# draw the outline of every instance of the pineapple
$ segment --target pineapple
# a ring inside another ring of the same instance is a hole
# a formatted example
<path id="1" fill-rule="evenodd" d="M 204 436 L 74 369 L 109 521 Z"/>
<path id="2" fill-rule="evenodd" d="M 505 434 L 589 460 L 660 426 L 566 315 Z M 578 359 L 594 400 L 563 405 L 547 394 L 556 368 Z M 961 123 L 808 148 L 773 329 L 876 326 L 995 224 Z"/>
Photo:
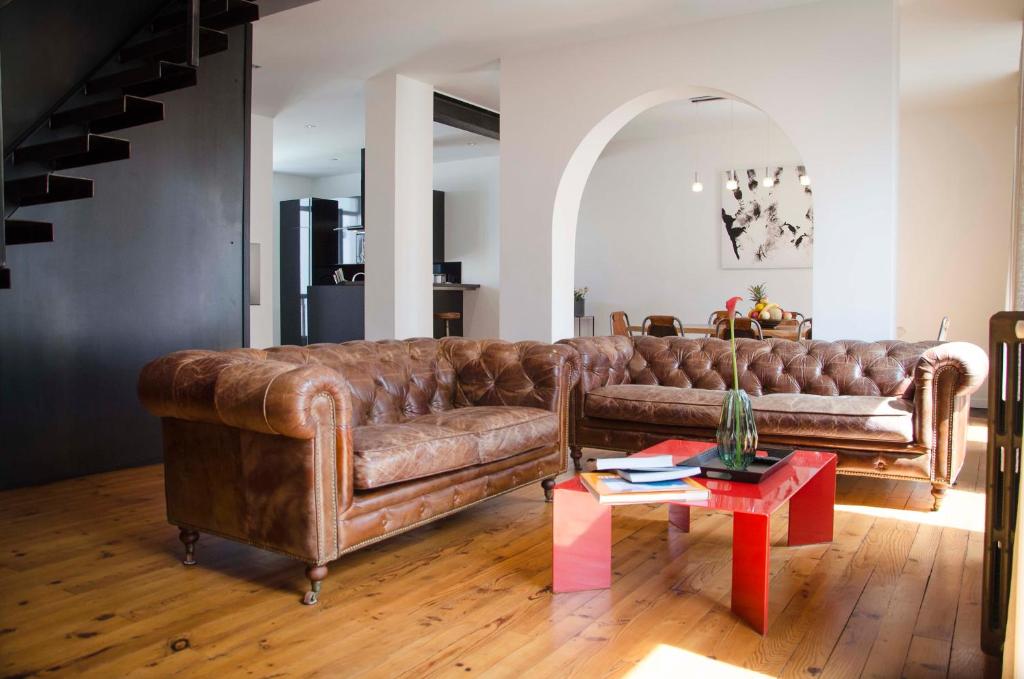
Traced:
<path id="1" fill-rule="evenodd" d="M 748 292 L 750 295 L 750 300 L 755 304 L 753 311 L 760 312 L 768 303 L 766 285 L 764 282 L 759 284 L 752 285 L 748 288 Z"/>

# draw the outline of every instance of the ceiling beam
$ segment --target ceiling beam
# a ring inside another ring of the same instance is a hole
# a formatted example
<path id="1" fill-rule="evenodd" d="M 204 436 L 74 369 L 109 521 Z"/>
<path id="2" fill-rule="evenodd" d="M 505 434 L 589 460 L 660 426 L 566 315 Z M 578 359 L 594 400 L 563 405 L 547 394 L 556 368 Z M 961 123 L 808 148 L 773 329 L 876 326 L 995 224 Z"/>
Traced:
<path id="1" fill-rule="evenodd" d="M 500 114 L 450 96 L 435 92 L 434 97 L 433 118 L 435 122 L 440 123 L 497 140 L 500 132 Z"/>

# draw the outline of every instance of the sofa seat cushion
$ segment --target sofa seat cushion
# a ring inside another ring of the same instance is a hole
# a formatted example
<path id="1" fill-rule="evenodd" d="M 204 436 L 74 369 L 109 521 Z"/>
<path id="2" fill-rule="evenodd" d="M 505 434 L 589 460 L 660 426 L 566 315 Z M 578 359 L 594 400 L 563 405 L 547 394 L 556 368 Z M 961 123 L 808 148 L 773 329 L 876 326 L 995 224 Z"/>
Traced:
<path id="1" fill-rule="evenodd" d="M 782 435 L 794 437 L 833 438 L 908 443 L 913 441 L 913 403 L 907 400 L 893 397 L 867 396 L 821 396 L 806 394 L 770 394 L 752 399 L 756 424 L 760 435 Z"/>
<path id="2" fill-rule="evenodd" d="M 354 465 L 354 488 L 365 490 L 464 468 L 479 463 L 477 437 L 468 433 L 414 420 L 406 423 L 359 426 L 353 429 Z"/>
<path id="3" fill-rule="evenodd" d="M 558 418 L 553 412 L 537 408 L 509 406 L 480 406 L 458 408 L 420 417 L 415 420 L 415 424 L 424 423 L 471 434 L 476 438 L 478 446 L 478 463 L 483 464 L 507 458 L 540 447 L 558 445 Z"/>
<path id="4" fill-rule="evenodd" d="M 766 436 L 851 439 L 908 443 L 913 441 L 913 403 L 907 400 L 893 397 L 867 396 L 822 396 L 807 394 L 779 393 L 750 398 L 759 434 Z M 691 428 L 715 429 L 718 425 L 725 391 L 648 385 L 614 385 L 597 388 L 588 393 L 585 402 L 584 413 L 587 417 Z"/>
<path id="5" fill-rule="evenodd" d="M 353 429 L 354 459 L 354 488 L 366 490 L 496 461 L 545 446 L 553 446 L 558 444 L 558 420 L 555 414 L 546 410 L 528 407 L 498 406 L 460 408 L 421 416 L 403 423 L 359 426 Z"/>
<path id="6" fill-rule="evenodd" d="M 713 428 L 718 426 L 724 391 L 653 385 L 626 384 L 600 387 L 588 393 L 585 400 L 584 414 L 589 417 L 674 426 Z"/>

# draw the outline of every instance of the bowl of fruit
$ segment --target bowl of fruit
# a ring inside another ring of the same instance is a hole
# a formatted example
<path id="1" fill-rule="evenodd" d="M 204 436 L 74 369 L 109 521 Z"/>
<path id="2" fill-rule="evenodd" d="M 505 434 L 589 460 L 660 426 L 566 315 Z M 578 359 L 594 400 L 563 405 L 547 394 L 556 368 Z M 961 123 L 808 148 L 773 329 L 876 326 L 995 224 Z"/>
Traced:
<path id="1" fill-rule="evenodd" d="M 792 313 L 786 311 L 779 305 L 769 300 L 767 295 L 766 284 L 762 283 L 748 287 L 749 298 L 754 305 L 747 315 L 751 318 L 757 320 L 763 328 L 775 328 L 782 320 L 789 320 L 794 317 Z"/>

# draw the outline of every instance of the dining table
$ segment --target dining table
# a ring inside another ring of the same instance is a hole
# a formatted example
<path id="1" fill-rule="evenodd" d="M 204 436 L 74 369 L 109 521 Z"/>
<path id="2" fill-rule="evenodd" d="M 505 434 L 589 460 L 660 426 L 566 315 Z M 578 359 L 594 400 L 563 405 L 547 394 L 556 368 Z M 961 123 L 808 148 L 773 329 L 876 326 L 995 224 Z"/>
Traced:
<path id="1" fill-rule="evenodd" d="M 798 325 L 790 325 L 771 328 L 762 328 L 763 337 L 796 340 L 799 327 Z M 714 325 L 710 325 L 703 323 L 697 324 L 682 324 L 682 330 L 684 335 L 702 335 L 711 336 L 715 334 L 716 328 Z M 642 326 L 636 325 L 629 325 L 629 331 L 642 335 L 643 330 Z"/>

